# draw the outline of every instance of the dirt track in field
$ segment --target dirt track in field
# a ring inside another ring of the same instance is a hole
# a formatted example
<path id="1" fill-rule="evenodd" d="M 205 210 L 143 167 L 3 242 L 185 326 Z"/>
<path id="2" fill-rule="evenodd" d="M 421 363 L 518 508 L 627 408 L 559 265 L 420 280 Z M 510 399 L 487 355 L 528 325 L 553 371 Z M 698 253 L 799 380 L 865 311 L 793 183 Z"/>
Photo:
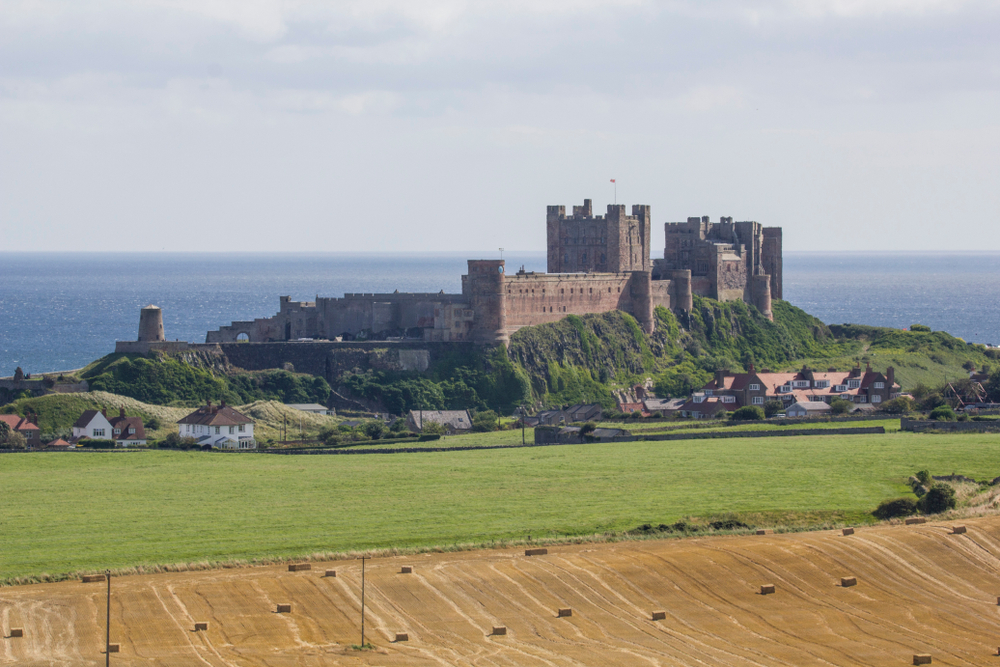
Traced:
<path id="1" fill-rule="evenodd" d="M 205 666 L 444 665 L 909 665 L 915 653 L 931 653 L 934 665 L 997 665 L 1000 634 L 1000 518 L 966 520 L 967 534 L 953 535 L 946 524 L 868 528 L 846 537 L 838 531 L 549 547 L 548 555 L 525 557 L 523 549 L 370 559 L 366 567 L 366 636 L 377 649 L 360 653 L 349 646 L 360 642 L 360 561 L 314 563 L 311 571 L 287 572 L 287 566 L 123 577 L 113 581 L 111 642 L 121 644 L 121 653 L 111 655 L 113 665 Z M 0 665 L 104 665 L 105 583 L 65 582 L 0 589 Z M 275 614 L 277 603 L 292 603 L 291 614 Z M 841 577 L 857 576 L 857 586 L 841 587 Z M 774 595 L 760 595 L 760 584 L 775 584 Z M 507 636 L 491 636 L 492 626 L 507 626 Z M 24 628 L 24 638 L 9 638 L 11 626 Z M 193 632 L 195 622 L 208 621 L 209 631 Z M 557 618 L 558 608 L 572 608 L 572 617 Z M 666 612 L 665 620 L 650 620 L 654 609 Z M 396 632 L 409 633 L 407 642 L 393 642 Z M 325 568 L 338 570 L 335 578 L 323 577 Z M 413 574 L 400 574 L 402 565 L 413 565 Z"/>

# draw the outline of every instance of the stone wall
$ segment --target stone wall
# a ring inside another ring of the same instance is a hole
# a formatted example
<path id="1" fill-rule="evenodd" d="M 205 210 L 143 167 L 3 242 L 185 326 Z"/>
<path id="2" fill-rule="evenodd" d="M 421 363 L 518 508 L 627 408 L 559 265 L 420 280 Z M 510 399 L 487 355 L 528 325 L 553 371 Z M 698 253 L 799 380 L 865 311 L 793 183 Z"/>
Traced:
<path id="1" fill-rule="evenodd" d="M 954 432 L 995 432 L 1000 431 L 1000 421 L 988 421 L 948 422 L 924 420 L 913 420 L 905 417 L 901 419 L 901 430 L 905 431 L 918 432 L 932 430 Z"/>

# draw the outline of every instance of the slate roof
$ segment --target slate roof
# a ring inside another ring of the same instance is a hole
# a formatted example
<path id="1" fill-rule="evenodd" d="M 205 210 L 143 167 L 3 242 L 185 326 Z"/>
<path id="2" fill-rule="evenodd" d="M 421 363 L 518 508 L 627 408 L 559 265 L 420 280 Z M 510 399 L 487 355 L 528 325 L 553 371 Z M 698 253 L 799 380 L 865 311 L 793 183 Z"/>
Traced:
<path id="1" fill-rule="evenodd" d="M 188 424 L 214 426 L 236 426 L 242 424 L 252 424 L 254 421 L 224 403 L 214 407 L 210 401 L 204 406 L 200 407 L 176 423 L 181 424 Z"/>
<path id="2" fill-rule="evenodd" d="M 472 426 L 472 422 L 467 410 L 438 411 L 422 410 L 410 410 L 410 417 L 417 428 L 422 430 L 423 426 L 423 422 L 432 422 L 447 426 L 455 430 L 469 430 Z"/>
<path id="3" fill-rule="evenodd" d="M 100 410 L 85 410 L 75 423 L 73 424 L 73 428 L 83 428 L 87 427 L 97 414 L 101 414 Z"/>

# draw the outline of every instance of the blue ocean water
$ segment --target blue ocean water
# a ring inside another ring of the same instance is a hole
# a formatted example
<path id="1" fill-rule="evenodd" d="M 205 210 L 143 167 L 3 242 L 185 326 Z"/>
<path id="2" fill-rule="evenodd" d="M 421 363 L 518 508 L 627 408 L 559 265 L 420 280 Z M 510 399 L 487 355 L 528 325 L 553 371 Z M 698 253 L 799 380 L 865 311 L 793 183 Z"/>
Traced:
<path id="1" fill-rule="evenodd" d="M 317 296 L 340 296 L 347 292 L 459 292 L 467 258 L 480 256 L 476 253 L 389 255 L 339 254 L 247 254 L 185 253 L 109 254 L 0 253 L 0 375 L 11 375 L 17 366 L 34 373 L 78 368 L 114 350 L 115 341 L 136 339 L 139 309 L 151 303 L 162 307 L 166 337 L 203 343 L 207 331 L 233 321 L 272 316 L 278 309 L 278 296 L 288 295 L 297 300 L 312 300 Z M 1000 254 L 939 254 L 785 253 L 784 298 L 828 323 L 851 322 L 902 328 L 918 322 L 976 342 L 1000 343 Z M 539 253 L 506 253 L 508 269 L 545 270 L 545 254 Z"/>

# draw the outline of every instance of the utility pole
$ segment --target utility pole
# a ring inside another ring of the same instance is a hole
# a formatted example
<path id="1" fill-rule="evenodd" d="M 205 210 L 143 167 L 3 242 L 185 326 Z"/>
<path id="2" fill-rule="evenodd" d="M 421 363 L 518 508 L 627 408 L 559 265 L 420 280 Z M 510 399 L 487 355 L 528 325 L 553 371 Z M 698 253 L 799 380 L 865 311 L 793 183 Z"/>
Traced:
<path id="1" fill-rule="evenodd" d="M 109 667 L 110 663 L 110 606 L 111 584 L 111 574 L 109 569 L 106 570 L 107 590 L 106 619 L 106 667 Z"/>
<path id="2" fill-rule="evenodd" d="M 361 647 L 364 648 L 365 644 L 364 622 L 365 618 L 365 561 L 370 557 L 362 556 L 362 604 L 361 627 Z"/>
<path id="3" fill-rule="evenodd" d="M 519 407 L 521 413 L 522 431 L 522 445 L 526 444 L 525 438 L 526 438 L 525 434 L 526 424 L 525 426 L 526 415 L 526 411 L 523 405 Z"/>

